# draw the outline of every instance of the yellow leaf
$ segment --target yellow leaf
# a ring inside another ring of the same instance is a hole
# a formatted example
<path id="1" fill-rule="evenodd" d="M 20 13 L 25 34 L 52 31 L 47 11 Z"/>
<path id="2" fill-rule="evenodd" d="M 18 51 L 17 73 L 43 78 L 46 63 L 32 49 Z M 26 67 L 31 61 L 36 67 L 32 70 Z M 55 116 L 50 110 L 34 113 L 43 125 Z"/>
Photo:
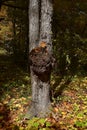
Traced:
<path id="1" fill-rule="evenodd" d="M 54 109 L 55 112 L 58 112 L 58 108 L 56 106 Z"/>
<path id="2" fill-rule="evenodd" d="M 8 104 L 8 101 L 3 101 L 3 104 Z"/>
<path id="3" fill-rule="evenodd" d="M 62 115 L 66 115 L 66 112 L 62 112 Z"/>

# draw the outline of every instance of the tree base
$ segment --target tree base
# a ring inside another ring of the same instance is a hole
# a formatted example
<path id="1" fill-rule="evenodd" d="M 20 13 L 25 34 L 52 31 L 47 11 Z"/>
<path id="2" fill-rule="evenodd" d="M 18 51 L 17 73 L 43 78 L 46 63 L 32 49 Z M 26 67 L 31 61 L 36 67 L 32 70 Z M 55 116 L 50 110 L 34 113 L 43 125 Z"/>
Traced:
<path id="1" fill-rule="evenodd" d="M 33 104 L 32 106 L 26 114 L 25 117 L 25 119 L 33 119 L 31 118 L 36 117 L 43 118 L 48 117 L 48 116 L 51 112 L 51 102 L 50 104 L 49 102 L 48 107 L 44 108 L 44 110 L 43 110 L 38 109 L 37 111 L 36 106 L 35 108 Z"/>

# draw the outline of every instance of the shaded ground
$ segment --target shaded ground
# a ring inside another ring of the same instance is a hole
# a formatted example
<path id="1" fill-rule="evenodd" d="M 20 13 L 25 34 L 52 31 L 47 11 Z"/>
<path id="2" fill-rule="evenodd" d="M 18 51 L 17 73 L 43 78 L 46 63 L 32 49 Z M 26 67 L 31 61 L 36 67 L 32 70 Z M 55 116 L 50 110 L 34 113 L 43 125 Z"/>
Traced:
<path id="1" fill-rule="evenodd" d="M 54 99 L 53 98 L 54 102 L 51 104 L 53 105 L 52 112 L 48 118 L 44 119 L 45 121 L 40 122 L 40 125 L 38 125 L 39 119 L 32 121 L 34 123 L 27 122 L 27 123 L 22 120 L 24 118 L 22 118 L 27 108 L 30 103 L 30 99 L 31 97 L 29 96 L 31 92 L 30 85 L 30 79 L 27 73 L 25 72 L 21 69 L 15 64 L 14 63 L 12 57 L 9 56 L 6 51 L 2 48 L 0 48 L 0 130 L 87 130 L 87 77 L 80 77 L 74 76 L 69 82 L 65 82 L 65 79 L 62 79 L 59 83 L 59 77 L 52 77 L 51 84 L 54 88 L 55 86 L 55 92 L 52 93 L 57 93 L 57 91 L 59 95 L 56 100 Z M 51 123 L 46 126 L 46 122 L 48 121 Z"/>
<path id="2" fill-rule="evenodd" d="M 2 48 L 0 48 L 0 130 L 4 130 L 5 129 L 7 130 L 7 127 L 9 127 L 9 125 L 15 124 L 16 121 L 19 120 L 23 114 L 25 110 L 25 109 L 29 103 L 30 102 L 28 102 L 30 98 L 29 96 L 31 92 L 30 85 L 30 79 L 27 73 L 25 72 L 21 69 L 14 63 L 12 58 L 7 52 L 7 51 Z"/>

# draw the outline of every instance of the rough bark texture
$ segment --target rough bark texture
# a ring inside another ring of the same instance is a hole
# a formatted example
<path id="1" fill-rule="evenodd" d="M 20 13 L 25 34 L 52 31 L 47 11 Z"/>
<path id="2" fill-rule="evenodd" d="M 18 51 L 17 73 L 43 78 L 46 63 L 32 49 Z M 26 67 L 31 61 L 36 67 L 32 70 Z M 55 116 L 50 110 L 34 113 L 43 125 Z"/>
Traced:
<path id="1" fill-rule="evenodd" d="M 53 9 L 52 4 L 52 0 L 41 0 L 41 20 L 40 35 L 40 41 L 43 41 L 47 43 L 48 48 L 51 53 L 52 51 L 52 28 L 51 25 L 52 27 L 51 21 L 52 23 L 52 15 Z"/>
<path id="2" fill-rule="evenodd" d="M 32 87 L 33 85 L 32 90 L 32 107 L 31 114 L 33 114 L 33 116 L 37 116 L 41 117 L 46 115 L 46 112 L 48 112 L 48 108 L 50 107 L 50 102 L 49 93 L 50 83 L 49 82 L 50 78 L 49 75 L 47 74 L 46 76 L 46 72 L 45 75 L 46 77 L 45 78 L 47 78 L 46 82 L 43 81 L 39 79 L 38 74 L 37 76 L 32 70 L 32 73 L 33 77 L 31 81 L 32 83 Z M 40 75 L 39 75 L 41 78 L 42 80 L 44 77 L 44 74 Z M 48 79 L 48 76 L 49 77 L 49 81 Z"/>
<path id="3" fill-rule="evenodd" d="M 39 0 L 30 0 L 29 3 L 29 49 L 30 51 L 35 47 L 37 46 L 39 39 Z"/>
<path id="4" fill-rule="evenodd" d="M 32 68 L 33 71 L 37 74 L 42 74 L 46 72 L 50 73 L 49 72 L 51 71 L 52 65 L 52 55 L 48 52 L 47 47 L 48 46 L 42 47 L 40 46 L 35 48 L 30 52 L 30 56 L 29 57 Z"/>
<path id="5" fill-rule="evenodd" d="M 29 35 L 30 53 L 30 57 L 29 57 L 31 62 L 31 66 L 30 68 L 31 72 L 31 76 L 32 94 L 32 106 L 29 113 L 31 117 L 34 116 L 38 116 L 40 117 L 45 116 L 49 109 L 50 105 L 50 97 L 49 93 L 50 89 L 50 83 L 51 65 L 51 56 L 49 52 L 51 52 L 52 47 L 51 34 L 51 24 L 52 8 L 51 8 L 52 6 L 50 0 L 40 0 L 42 1 L 36 0 L 30 0 L 29 9 Z M 44 49 L 42 46 L 39 46 L 41 42 L 45 42 L 47 43 L 45 47 Z M 41 7 L 39 7 L 39 2 L 41 3 Z M 41 13 L 39 12 L 40 10 L 41 8 Z M 41 16 L 38 15 L 40 14 Z M 41 20 L 41 24 L 40 22 Z"/>
<path id="6" fill-rule="evenodd" d="M 43 46 L 39 46 L 35 48 L 34 47 L 30 53 L 29 57 L 31 65 L 31 75 L 32 79 L 31 77 L 32 91 L 32 107 L 30 112 L 31 116 L 30 114 L 31 118 L 33 116 L 37 116 L 41 117 L 46 115 L 48 113 L 50 105 L 50 97 L 49 93 L 50 87 L 50 77 L 52 66 L 52 55 L 48 52 L 47 47 L 48 46 L 42 47 Z"/>

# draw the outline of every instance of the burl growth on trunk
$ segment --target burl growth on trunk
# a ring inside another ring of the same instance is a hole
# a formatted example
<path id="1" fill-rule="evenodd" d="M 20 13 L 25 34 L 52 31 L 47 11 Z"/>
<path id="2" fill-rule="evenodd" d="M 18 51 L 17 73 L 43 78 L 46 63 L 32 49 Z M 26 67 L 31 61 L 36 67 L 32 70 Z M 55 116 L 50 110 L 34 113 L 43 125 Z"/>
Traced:
<path id="1" fill-rule="evenodd" d="M 31 74 L 33 78 L 32 79 L 32 107 L 30 111 L 30 114 L 34 116 L 37 116 L 42 117 L 47 115 L 48 112 L 49 114 L 50 100 L 50 95 L 49 97 L 50 91 L 50 78 L 52 67 L 53 61 L 54 63 L 54 59 L 52 55 L 49 51 L 47 47 L 47 44 L 45 42 L 41 42 L 36 48 L 32 49 L 29 55 L 30 63 L 31 70 Z"/>
<path id="2" fill-rule="evenodd" d="M 41 42 L 38 47 L 37 47 L 33 49 L 32 50 L 30 53 L 29 57 L 30 61 L 30 64 L 32 69 L 36 74 L 40 74 L 52 72 L 51 71 L 54 60 L 53 56 L 51 56 L 53 55 L 49 53 L 47 49 L 47 44 L 45 42 Z"/>

